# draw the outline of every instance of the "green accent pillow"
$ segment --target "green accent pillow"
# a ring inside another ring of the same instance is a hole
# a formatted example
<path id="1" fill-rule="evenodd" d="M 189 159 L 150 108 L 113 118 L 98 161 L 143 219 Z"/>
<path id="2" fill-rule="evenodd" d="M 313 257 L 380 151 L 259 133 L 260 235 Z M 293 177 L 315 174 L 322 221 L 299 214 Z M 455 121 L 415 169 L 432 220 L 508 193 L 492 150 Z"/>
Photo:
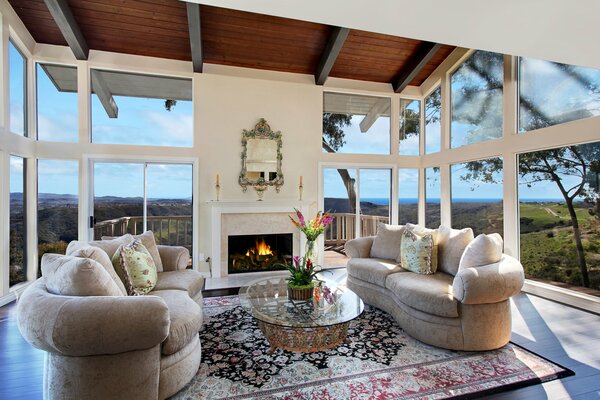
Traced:
<path id="1" fill-rule="evenodd" d="M 418 235 L 411 230 L 405 229 L 403 233 L 400 247 L 401 267 L 412 272 L 422 274 L 434 274 L 437 269 L 437 246 L 434 238 L 432 234 Z"/>
<path id="2" fill-rule="evenodd" d="M 152 257 L 146 247 L 137 239 L 129 244 L 124 244 L 119 247 L 112 258 L 113 265 L 117 273 L 125 285 L 129 295 L 144 295 L 150 292 L 155 286 L 157 282 L 157 269 Z"/>

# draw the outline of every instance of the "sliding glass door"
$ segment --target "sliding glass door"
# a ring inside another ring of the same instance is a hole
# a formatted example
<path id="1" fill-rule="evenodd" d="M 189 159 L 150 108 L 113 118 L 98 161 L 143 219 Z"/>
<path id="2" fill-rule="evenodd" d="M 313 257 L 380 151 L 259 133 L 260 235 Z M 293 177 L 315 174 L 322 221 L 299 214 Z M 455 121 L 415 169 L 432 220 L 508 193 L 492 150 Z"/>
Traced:
<path id="1" fill-rule="evenodd" d="M 92 168 L 94 187 L 93 194 L 93 215 L 90 219 L 94 239 L 98 240 L 107 236 L 118 236 L 128 233 L 136 235 L 152 229 L 158 244 L 185 246 L 192 252 L 193 234 L 192 209 L 193 168 L 191 164 L 178 164 L 134 162 L 113 162 L 95 161 Z"/>
<path id="2" fill-rule="evenodd" d="M 344 252 L 344 246 L 347 241 L 360 236 L 370 236 L 375 234 L 379 222 L 389 223 L 391 212 L 391 188 L 392 170 L 387 168 L 367 168 L 325 167 L 323 171 L 323 198 L 324 210 L 328 210 L 333 214 L 334 218 L 331 225 L 327 227 L 324 239 L 325 249 L 323 266 L 331 268 L 345 265 L 347 258 Z"/>

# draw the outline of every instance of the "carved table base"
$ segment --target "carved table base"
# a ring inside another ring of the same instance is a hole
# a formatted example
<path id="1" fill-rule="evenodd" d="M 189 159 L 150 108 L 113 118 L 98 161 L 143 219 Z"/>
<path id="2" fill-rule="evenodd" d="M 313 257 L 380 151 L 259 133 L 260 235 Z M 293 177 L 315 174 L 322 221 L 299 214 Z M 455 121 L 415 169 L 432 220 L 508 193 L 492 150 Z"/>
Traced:
<path id="1" fill-rule="evenodd" d="M 303 352 L 307 353 L 320 351 L 335 347 L 345 341 L 347 337 L 349 322 L 329 326 L 308 328 L 298 327 L 299 328 L 281 326 L 261 321 L 257 319 L 257 323 L 271 347 L 271 352 L 278 348 L 293 352 Z"/>

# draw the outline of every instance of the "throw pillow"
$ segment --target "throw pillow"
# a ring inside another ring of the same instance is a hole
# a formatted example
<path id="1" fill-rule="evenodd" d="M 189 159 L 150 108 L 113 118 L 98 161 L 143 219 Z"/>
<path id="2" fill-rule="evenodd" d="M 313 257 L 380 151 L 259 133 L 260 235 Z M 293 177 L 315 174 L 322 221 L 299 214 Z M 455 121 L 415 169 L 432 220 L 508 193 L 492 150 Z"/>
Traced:
<path id="1" fill-rule="evenodd" d="M 163 266 L 156 242 L 155 237 L 152 231 L 147 231 L 142 234 L 133 236 L 132 235 L 133 239 L 139 239 L 146 248 L 150 254 L 156 266 L 158 272 L 163 272 Z M 108 240 L 112 240 L 116 237 L 101 236 L 103 241 Z"/>
<path id="2" fill-rule="evenodd" d="M 438 244 L 438 230 L 436 229 L 432 229 L 424 227 L 419 225 L 416 225 L 409 223 L 406 224 L 406 229 L 410 230 L 416 234 L 420 236 L 423 236 L 427 234 L 431 234 L 433 238 L 436 245 Z"/>
<path id="3" fill-rule="evenodd" d="M 123 295 L 127 294 L 126 288 L 114 269 L 112 262 L 110 258 L 105 251 L 98 247 L 95 247 L 83 242 L 78 242 L 73 245 L 68 247 L 66 255 L 75 257 L 92 259 L 104 267 L 121 291 Z"/>
<path id="4" fill-rule="evenodd" d="M 370 254 L 372 258 L 390 259 L 395 260 L 399 259 L 400 247 L 404 226 L 400 225 L 390 225 L 382 223 L 379 223 L 377 227 L 377 234 L 373 241 Z"/>
<path id="5" fill-rule="evenodd" d="M 133 235 L 127 234 L 120 237 L 115 238 L 111 240 L 96 240 L 88 242 L 89 245 L 100 248 L 106 252 L 108 256 L 112 259 L 112 258 L 116 251 L 122 244 L 126 244 L 130 243 L 134 240 Z M 76 242 L 71 242 L 66 250 L 69 251 L 69 247 L 74 246 Z"/>
<path id="6" fill-rule="evenodd" d="M 474 238 L 473 232 L 471 228 L 455 229 L 440 225 L 438 232 L 437 242 L 438 246 L 438 266 L 439 270 L 455 276 L 458 271 L 460 261 L 465 249 Z"/>
<path id="7" fill-rule="evenodd" d="M 434 241 L 433 235 L 427 234 L 421 236 L 408 229 L 404 229 L 401 245 L 401 267 L 415 273 L 424 274 L 435 274 L 437 267 L 437 246 Z"/>
<path id="8" fill-rule="evenodd" d="M 459 271 L 466 268 L 483 266 L 495 263 L 500 261 L 502 257 L 503 247 L 503 239 L 498 233 L 488 235 L 484 234 L 478 235 L 466 248 L 461 258 L 459 265 Z"/>
<path id="9" fill-rule="evenodd" d="M 148 293 L 155 287 L 157 280 L 157 273 L 156 266 L 150 254 L 140 240 L 136 239 L 132 243 L 121 245 L 112 258 L 112 262 L 119 276 L 125 284 L 129 295 L 143 295 Z"/>
<path id="10" fill-rule="evenodd" d="M 104 267 L 94 260 L 87 258 L 81 258 L 56 254 L 47 253 L 43 255 L 41 262 L 42 276 L 45 280 L 46 287 L 50 293 L 68 296 L 122 296 L 123 294 Z"/>

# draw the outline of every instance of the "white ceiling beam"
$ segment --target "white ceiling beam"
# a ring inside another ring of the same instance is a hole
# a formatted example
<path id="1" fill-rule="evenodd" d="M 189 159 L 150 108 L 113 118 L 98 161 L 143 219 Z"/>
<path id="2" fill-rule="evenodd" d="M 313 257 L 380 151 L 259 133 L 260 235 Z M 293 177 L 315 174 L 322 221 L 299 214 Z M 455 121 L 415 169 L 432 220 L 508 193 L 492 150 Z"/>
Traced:
<path id="1" fill-rule="evenodd" d="M 368 113 L 361 121 L 359 125 L 362 133 L 366 133 L 381 115 L 389 114 L 390 100 L 386 98 L 381 98 L 375 103 Z"/>
<path id="2" fill-rule="evenodd" d="M 109 118 L 118 118 L 118 107 L 100 72 L 97 70 L 91 69 L 92 81 L 92 88 L 94 92 L 97 96 L 106 112 Z"/>

